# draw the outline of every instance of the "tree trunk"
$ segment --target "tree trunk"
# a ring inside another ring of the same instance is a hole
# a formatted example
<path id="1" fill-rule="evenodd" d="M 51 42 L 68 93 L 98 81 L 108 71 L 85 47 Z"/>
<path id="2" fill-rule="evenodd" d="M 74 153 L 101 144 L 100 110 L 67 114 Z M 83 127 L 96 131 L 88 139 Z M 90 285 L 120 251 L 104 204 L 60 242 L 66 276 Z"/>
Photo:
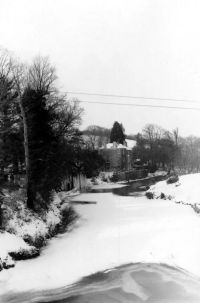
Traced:
<path id="1" fill-rule="evenodd" d="M 20 105 L 20 110 L 22 115 L 23 123 L 24 139 L 24 143 L 25 159 L 26 175 L 26 184 L 28 183 L 29 171 L 29 166 L 30 168 L 29 161 L 29 156 L 28 139 L 28 129 L 26 117 L 24 109 L 22 103 L 22 101 L 21 98 L 19 103 Z"/>
<path id="2" fill-rule="evenodd" d="M 81 179 L 80 172 L 78 174 L 79 182 L 79 186 L 80 192 L 82 188 L 81 187 Z"/>
<path id="3" fill-rule="evenodd" d="M 30 180 L 30 160 L 29 155 L 28 136 L 28 128 L 26 116 L 23 106 L 21 97 L 19 103 L 23 122 L 24 138 L 24 142 L 25 160 L 26 178 L 26 183 L 27 201 L 27 206 L 32 209 L 34 209 L 34 204 L 35 194 L 32 189 L 31 187 Z"/>

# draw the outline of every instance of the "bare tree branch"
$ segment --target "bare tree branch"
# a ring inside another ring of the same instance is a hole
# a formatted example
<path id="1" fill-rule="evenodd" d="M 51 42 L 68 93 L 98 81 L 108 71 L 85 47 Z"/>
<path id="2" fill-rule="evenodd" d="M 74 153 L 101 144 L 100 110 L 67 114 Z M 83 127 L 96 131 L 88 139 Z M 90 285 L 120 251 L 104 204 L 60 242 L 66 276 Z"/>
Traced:
<path id="1" fill-rule="evenodd" d="M 57 78 L 55 71 L 55 69 L 50 63 L 48 57 L 40 57 L 40 56 L 35 58 L 32 64 L 29 68 L 28 75 L 28 81 L 31 88 L 37 90 L 41 90 L 46 92 L 50 92 L 55 90 L 54 83 Z"/>

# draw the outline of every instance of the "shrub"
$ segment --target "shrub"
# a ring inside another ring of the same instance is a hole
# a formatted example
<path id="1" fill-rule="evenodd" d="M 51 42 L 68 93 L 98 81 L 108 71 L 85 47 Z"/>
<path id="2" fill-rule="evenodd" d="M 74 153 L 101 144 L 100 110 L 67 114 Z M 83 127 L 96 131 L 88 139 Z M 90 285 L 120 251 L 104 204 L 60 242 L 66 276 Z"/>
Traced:
<path id="1" fill-rule="evenodd" d="M 175 183 L 179 181 L 179 179 L 178 175 L 172 175 L 174 176 L 170 176 L 167 180 L 167 182 L 166 180 L 167 184 L 170 184 Z"/>
<path id="2" fill-rule="evenodd" d="M 153 199 L 154 197 L 154 193 L 150 191 L 147 191 L 145 194 L 148 199 Z"/>
<path id="3" fill-rule="evenodd" d="M 166 198 L 164 193 L 161 193 L 160 197 L 161 199 L 165 199 Z"/>
<path id="4" fill-rule="evenodd" d="M 118 173 L 114 172 L 112 176 L 111 178 L 110 176 L 110 180 L 111 182 L 115 182 L 119 181 L 119 178 Z"/>
<path id="5" fill-rule="evenodd" d="M 22 250 L 15 252 L 17 251 L 9 252 L 9 255 L 16 261 L 20 260 L 24 260 L 37 257 L 38 255 L 39 257 L 39 249 L 35 248 L 34 246 L 33 248 L 29 250 L 21 249 Z"/>

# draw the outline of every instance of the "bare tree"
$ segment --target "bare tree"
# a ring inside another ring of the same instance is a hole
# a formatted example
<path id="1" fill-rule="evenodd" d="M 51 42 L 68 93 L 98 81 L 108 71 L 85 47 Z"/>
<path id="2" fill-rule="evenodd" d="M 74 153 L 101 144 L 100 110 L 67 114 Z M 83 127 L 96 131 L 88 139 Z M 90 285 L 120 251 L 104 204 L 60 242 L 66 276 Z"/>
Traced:
<path id="1" fill-rule="evenodd" d="M 97 127 L 92 125 L 88 127 L 86 131 L 87 131 L 87 134 L 85 136 L 86 138 L 85 139 L 86 143 L 89 147 L 90 148 L 94 150 L 97 145 L 98 147 L 99 141 L 99 133 L 97 131 Z"/>
<path id="2" fill-rule="evenodd" d="M 178 147 L 179 136 L 179 132 L 178 128 L 177 128 L 173 130 L 173 134 L 176 147 L 177 145 Z"/>
<path id="3" fill-rule="evenodd" d="M 29 157 L 28 138 L 28 131 L 27 120 L 26 116 L 22 102 L 22 98 L 24 91 L 25 88 L 27 84 L 27 67 L 24 65 L 16 61 L 14 62 L 13 60 L 12 65 L 12 73 L 15 85 L 18 95 L 18 99 L 22 120 L 23 124 L 24 144 L 25 161 L 26 175 L 26 183 L 28 183 L 29 169 Z"/>
<path id="4" fill-rule="evenodd" d="M 55 111 L 56 115 L 54 123 L 54 128 L 57 133 L 58 136 L 62 136 L 66 139 L 70 140 L 76 130 L 81 123 L 81 116 L 83 112 L 83 107 L 82 109 L 79 105 L 79 101 L 77 99 L 69 100 L 68 101 L 67 96 L 63 95 L 65 96 L 53 96 L 53 100 L 49 102 L 51 107 L 55 105 Z"/>
<path id="5" fill-rule="evenodd" d="M 48 93 L 54 91 L 55 89 L 54 84 L 57 77 L 55 72 L 55 68 L 50 64 L 48 57 L 43 57 L 37 56 L 33 61 L 33 62 L 29 68 L 28 75 L 28 82 L 31 88 L 38 91 L 43 91 Z"/>
<path id="6" fill-rule="evenodd" d="M 4 49 L 0 49 L 0 98 L 1 102 L 3 97 L 4 98 L 7 88 L 7 81 L 11 81 L 12 79 L 12 61 L 10 56 L 9 55 L 8 51 Z"/>
<path id="7" fill-rule="evenodd" d="M 11 76 L 12 70 L 12 61 L 11 57 L 9 53 L 6 49 L 0 49 L 0 77 L 5 77 L 9 78 Z"/>
<path id="8" fill-rule="evenodd" d="M 7 156 L 5 152 L 6 147 L 6 143 L 12 131 L 12 128 L 16 121 L 18 120 L 17 115 L 16 97 L 17 97 L 16 91 L 14 87 L 14 83 L 13 79 L 12 70 L 13 63 L 10 55 L 8 51 L 4 49 L 0 49 L 0 137 L 1 147 L 3 147 L 1 151 L 1 168 L 3 172 Z M 18 164 L 15 160 L 16 167 L 17 169 Z"/>
<path id="9" fill-rule="evenodd" d="M 154 143 L 162 138 L 165 132 L 166 131 L 159 126 L 152 124 L 148 124 L 144 127 L 143 132 L 143 136 L 148 142 L 150 146 L 150 148 L 153 148 Z"/>

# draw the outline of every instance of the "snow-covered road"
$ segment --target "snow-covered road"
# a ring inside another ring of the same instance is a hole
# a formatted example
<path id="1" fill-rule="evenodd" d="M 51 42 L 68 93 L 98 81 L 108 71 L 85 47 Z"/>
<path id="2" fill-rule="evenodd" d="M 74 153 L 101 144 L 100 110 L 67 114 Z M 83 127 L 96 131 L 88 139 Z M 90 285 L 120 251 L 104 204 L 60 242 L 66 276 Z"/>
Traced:
<path id="1" fill-rule="evenodd" d="M 200 216 L 195 213 L 190 207 L 181 205 L 165 200 L 149 200 L 144 197 L 119 196 L 111 193 L 87 193 L 76 197 L 76 201 L 96 201 L 96 204 L 76 205 L 75 207 L 80 215 L 80 219 L 72 231 L 59 236 L 53 239 L 49 242 L 48 246 L 44 248 L 40 257 L 30 260 L 18 262 L 15 268 L 0 272 L 0 297 L 11 292 L 17 292 L 55 288 L 61 287 L 70 284 L 87 275 L 123 264 L 139 262 L 160 262 L 165 263 L 183 268 L 200 277 L 200 243 L 199 239 L 200 231 Z"/>

